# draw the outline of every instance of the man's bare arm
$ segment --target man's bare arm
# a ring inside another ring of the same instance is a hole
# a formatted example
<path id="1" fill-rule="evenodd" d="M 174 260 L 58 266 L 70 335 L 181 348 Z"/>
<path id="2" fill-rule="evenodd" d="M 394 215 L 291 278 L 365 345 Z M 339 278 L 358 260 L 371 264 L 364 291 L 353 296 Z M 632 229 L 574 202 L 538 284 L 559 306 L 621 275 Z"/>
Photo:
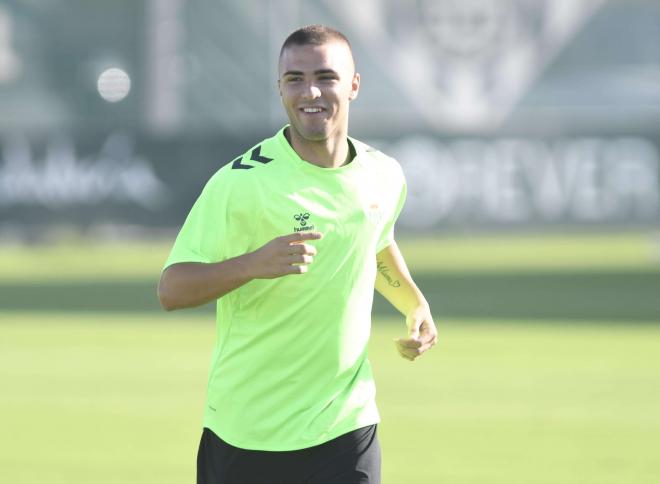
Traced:
<path id="1" fill-rule="evenodd" d="M 378 253 L 376 257 L 378 271 L 375 286 L 376 290 L 381 294 L 406 317 L 406 323 L 408 330 L 408 337 L 395 340 L 397 348 L 401 356 L 412 361 L 437 343 L 437 332 L 428 303 L 419 289 L 414 282 L 396 242 L 393 243 Z"/>
<path id="2" fill-rule="evenodd" d="M 158 287 L 158 296 L 162 307 L 167 311 L 198 306 L 219 298 L 254 279 L 268 279 L 293 274 L 304 274 L 316 253 L 315 247 L 303 241 L 321 239 L 321 234 L 317 232 L 300 232 L 276 238 L 255 251 L 216 263 L 179 263 L 171 265 L 162 273 Z"/>

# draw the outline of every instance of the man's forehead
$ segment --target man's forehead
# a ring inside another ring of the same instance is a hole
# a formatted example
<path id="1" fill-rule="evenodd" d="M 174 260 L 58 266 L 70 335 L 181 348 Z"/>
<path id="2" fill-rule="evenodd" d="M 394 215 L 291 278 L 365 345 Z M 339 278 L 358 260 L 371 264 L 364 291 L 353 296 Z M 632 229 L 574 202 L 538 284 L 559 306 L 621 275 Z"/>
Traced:
<path id="1" fill-rule="evenodd" d="M 338 70 L 348 69 L 354 72 L 354 64 L 352 54 L 349 47 L 345 42 L 333 41 L 318 45 L 316 44 L 292 45 L 284 50 L 279 60 L 279 72 L 281 74 L 287 71 L 313 71 L 321 69 L 327 69 Z"/>

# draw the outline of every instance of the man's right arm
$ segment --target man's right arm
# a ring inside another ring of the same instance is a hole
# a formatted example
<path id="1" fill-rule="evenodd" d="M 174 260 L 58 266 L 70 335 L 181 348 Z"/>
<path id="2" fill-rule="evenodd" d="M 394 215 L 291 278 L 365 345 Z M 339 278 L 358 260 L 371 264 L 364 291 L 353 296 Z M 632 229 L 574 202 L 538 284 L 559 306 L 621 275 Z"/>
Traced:
<path id="1" fill-rule="evenodd" d="M 158 296 L 162 307 L 167 311 L 198 306 L 219 298 L 254 279 L 269 279 L 291 274 L 302 274 L 308 271 L 308 265 L 312 263 L 316 250 L 314 246 L 304 243 L 305 240 L 317 240 L 323 236 L 317 232 L 299 232 L 275 238 L 253 252 L 215 263 L 207 263 L 185 262 L 172 264 L 162 273 L 158 287 Z"/>

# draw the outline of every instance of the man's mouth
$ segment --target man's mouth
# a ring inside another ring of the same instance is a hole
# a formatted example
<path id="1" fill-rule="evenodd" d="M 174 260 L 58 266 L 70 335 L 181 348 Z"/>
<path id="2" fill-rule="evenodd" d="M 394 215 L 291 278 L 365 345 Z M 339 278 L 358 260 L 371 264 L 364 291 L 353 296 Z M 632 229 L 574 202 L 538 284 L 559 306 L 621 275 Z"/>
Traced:
<path id="1" fill-rule="evenodd" d="M 314 114 L 323 112 L 326 109 L 319 107 L 304 107 L 299 110 L 307 114 Z"/>

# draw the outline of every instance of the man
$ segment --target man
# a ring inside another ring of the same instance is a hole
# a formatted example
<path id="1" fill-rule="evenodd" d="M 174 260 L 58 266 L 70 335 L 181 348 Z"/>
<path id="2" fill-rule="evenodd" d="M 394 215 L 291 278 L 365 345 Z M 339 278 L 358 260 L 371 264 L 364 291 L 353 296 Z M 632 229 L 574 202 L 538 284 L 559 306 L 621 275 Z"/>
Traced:
<path id="1" fill-rule="evenodd" d="M 413 282 L 393 237 L 393 226 L 405 200 L 405 184 L 400 166 L 392 159 L 347 135 L 349 103 L 357 96 L 360 83 L 348 40 L 338 31 L 314 24 L 297 30 L 286 39 L 280 53 L 278 87 L 290 124 L 218 171 L 208 182 L 181 229 L 159 284 L 159 299 L 166 310 L 196 306 L 217 299 L 217 337 L 210 373 L 203 432 L 198 455 L 198 483 L 282 484 L 309 483 L 380 483 L 380 451 L 375 428 L 380 419 L 375 403 L 375 388 L 367 352 L 374 287 L 406 316 L 408 335 L 395 341 L 401 356 L 412 361 L 436 343 L 436 330 L 427 302 Z"/>

